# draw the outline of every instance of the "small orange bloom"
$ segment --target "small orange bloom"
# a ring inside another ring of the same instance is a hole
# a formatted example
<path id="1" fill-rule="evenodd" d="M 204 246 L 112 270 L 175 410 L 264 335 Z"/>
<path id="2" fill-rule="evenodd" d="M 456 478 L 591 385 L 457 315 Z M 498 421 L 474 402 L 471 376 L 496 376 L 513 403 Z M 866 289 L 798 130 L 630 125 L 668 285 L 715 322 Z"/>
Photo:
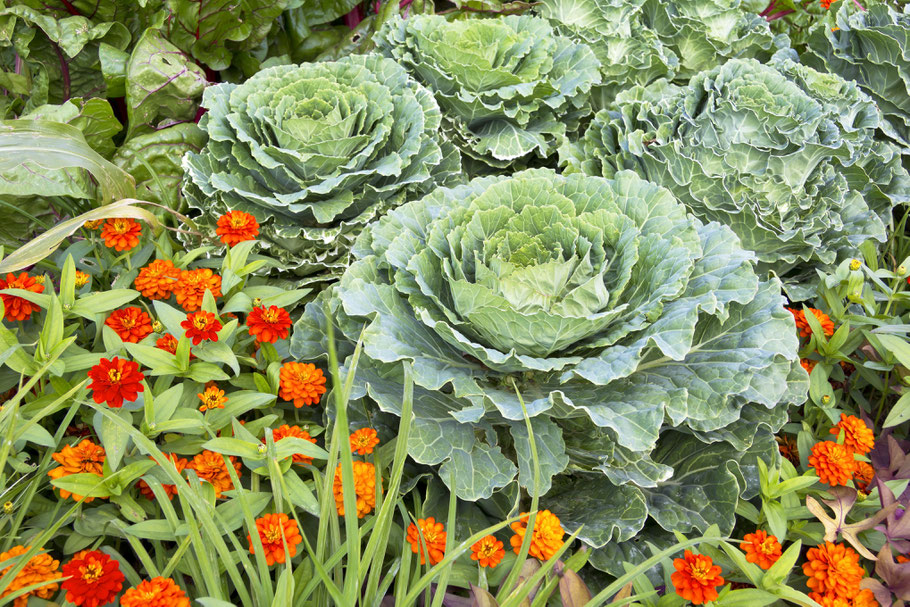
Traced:
<path id="1" fill-rule="evenodd" d="M 173 465 L 178 473 L 182 473 L 188 464 L 188 460 L 173 453 L 166 454 L 168 459 Z M 154 500 L 155 496 L 150 486 L 143 480 L 139 480 L 138 485 L 141 494 L 150 500 Z M 161 485 L 170 501 L 177 494 L 178 490 L 177 485 L 166 484 Z M 150 456 L 150 459 L 155 459 Z"/>
<path id="2" fill-rule="evenodd" d="M 805 369 L 807 373 L 811 374 L 817 363 L 818 362 L 812 359 L 804 358 L 800 360 L 800 365 Z"/>
<path id="3" fill-rule="evenodd" d="M 418 519 L 419 529 L 413 522 L 408 526 L 406 539 L 410 544 L 413 553 L 420 555 L 420 565 L 426 564 L 426 559 L 421 542 L 421 533 L 429 556 L 430 565 L 435 565 L 444 559 L 447 535 L 443 523 L 436 522 L 433 516 L 426 519 Z"/>
<path id="4" fill-rule="evenodd" d="M 149 580 L 144 580 L 134 588 L 128 589 L 120 598 L 120 607 L 190 607 L 190 602 L 183 590 L 170 578 L 156 577 Z"/>
<path id="5" fill-rule="evenodd" d="M 134 282 L 135 288 L 146 298 L 155 300 L 169 298 L 181 273 L 180 269 L 175 267 L 172 261 L 159 259 L 142 268 Z"/>
<path id="6" fill-rule="evenodd" d="M 70 577 L 62 583 L 62 590 L 66 591 L 66 600 L 78 607 L 100 607 L 111 603 L 122 588 L 125 577 L 120 570 L 119 563 L 108 555 L 98 551 L 83 550 L 75 555 L 70 562 L 63 565 L 62 576 Z"/>
<path id="7" fill-rule="evenodd" d="M 316 439 L 310 436 L 308 432 L 295 425 L 290 426 L 286 424 L 272 430 L 273 442 L 277 443 L 284 438 L 299 438 L 310 442 L 316 444 Z M 296 464 L 311 464 L 314 458 L 297 453 L 292 455 L 292 462 Z"/>
<path id="8" fill-rule="evenodd" d="M 800 337 L 808 337 L 812 335 L 811 328 L 805 318 L 804 311 L 800 309 L 786 308 L 793 314 Z M 819 310 L 812 308 L 808 308 L 818 320 L 826 337 L 833 335 L 834 329 L 833 321 L 824 313 Z"/>
<path id="9" fill-rule="evenodd" d="M 896 560 L 897 563 L 906 563 L 910 562 L 910 555 L 897 555 Z"/>
<path id="10" fill-rule="evenodd" d="M 203 404 L 199 406 L 199 411 L 204 413 L 209 410 L 216 409 L 223 409 L 225 403 L 229 400 L 225 395 L 225 391 L 218 388 L 216 385 L 212 384 L 207 386 L 203 393 L 198 393 L 197 396 Z"/>
<path id="11" fill-rule="evenodd" d="M 211 341 L 218 342 L 218 337 L 217 332 L 222 329 L 222 324 L 215 314 L 199 310 L 188 314 L 186 320 L 181 322 L 181 327 L 185 329 L 185 337 L 192 339 L 193 345 L 197 345 L 204 341 Z"/>
<path id="12" fill-rule="evenodd" d="M 285 545 L 286 541 L 289 556 L 294 557 L 297 552 L 297 545 L 303 541 L 296 520 L 290 519 L 284 512 L 275 514 L 268 514 L 256 520 L 256 525 L 264 550 L 267 565 L 271 566 L 276 563 L 282 564 L 286 562 Z M 250 554 L 255 554 L 255 550 L 251 535 L 248 536 Z"/>
<path id="13" fill-rule="evenodd" d="M 121 408 L 124 402 L 133 402 L 137 400 L 139 392 L 144 392 L 144 387 L 141 383 L 145 377 L 135 362 L 115 357 L 110 360 L 103 358 L 88 371 L 88 377 L 93 381 L 87 388 L 93 392 L 92 396 L 94 401 L 99 404 L 104 403 L 113 408 Z"/>
<path id="14" fill-rule="evenodd" d="M 0 598 L 6 597 L 23 588 L 60 577 L 59 562 L 46 553 L 38 553 L 30 559 L 23 569 L 15 576 L 1 594 Z M 48 583 L 15 598 L 13 602 L 13 607 L 26 607 L 30 597 L 35 596 L 47 600 L 51 599 L 59 587 L 59 583 Z M 15 546 L 8 551 L 0 553 L 0 562 L 25 554 L 29 548 L 25 546 Z M 12 563 L 0 571 L 0 578 L 13 568 Z"/>
<path id="15" fill-rule="evenodd" d="M 873 449 L 874 445 L 874 435 L 871 429 L 869 429 L 865 422 L 857 417 L 842 413 L 838 424 L 830 430 L 830 434 L 837 436 L 843 429 L 845 436 L 844 445 L 851 450 L 860 455 L 865 455 Z"/>
<path id="16" fill-rule="evenodd" d="M 76 288 L 81 288 L 88 284 L 91 278 L 90 275 L 81 271 L 77 270 L 75 274 L 75 279 L 74 283 Z"/>
<path id="17" fill-rule="evenodd" d="M 216 233 L 224 244 L 231 247 L 241 242 L 254 239 L 259 233 L 259 224 L 252 214 L 241 211 L 234 210 L 223 215 L 218 219 L 217 224 Z"/>
<path id="18" fill-rule="evenodd" d="M 873 593 L 870 589 L 862 589 L 853 600 L 853 607 L 880 607 Z"/>
<path id="19" fill-rule="evenodd" d="M 718 599 L 718 594 L 716 588 L 723 585 L 725 581 L 721 575 L 721 568 L 713 564 L 713 560 L 705 555 L 695 554 L 688 550 L 684 550 L 684 558 L 674 559 L 673 565 L 676 570 L 671 576 L 671 580 L 674 585 L 676 593 L 697 606 Z"/>
<path id="20" fill-rule="evenodd" d="M 826 10 L 830 9 L 830 7 L 834 0 L 820 0 L 820 4 L 822 8 Z"/>
<path id="21" fill-rule="evenodd" d="M 326 391 L 325 385 L 326 380 L 321 369 L 317 369 L 313 364 L 295 362 L 291 361 L 284 364 L 280 370 L 280 388 L 279 395 L 283 400 L 292 401 L 297 409 L 305 405 L 309 406 L 318 403 L 321 397 Z"/>
<path id="22" fill-rule="evenodd" d="M 102 229 L 101 236 L 104 240 L 104 244 L 109 248 L 113 248 L 118 252 L 131 250 L 139 244 L 139 239 L 142 229 L 141 224 L 130 218 L 112 218 L 106 220 Z"/>
<path id="23" fill-rule="evenodd" d="M 356 499 L 357 518 L 362 518 L 372 511 L 375 506 L 376 495 L 375 469 L 373 464 L 368 462 L 353 461 L 354 487 Z M 341 464 L 337 465 L 333 486 L 333 492 L 339 517 L 344 515 L 343 487 L 341 473 Z"/>
<path id="24" fill-rule="evenodd" d="M 503 548 L 503 542 L 499 541 L 492 535 L 487 535 L 474 544 L 471 549 L 472 550 L 471 559 L 478 562 L 480 567 L 486 567 L 495 568 L 505 556 L 505 552 Z"/>
<path id="25" fill-rule="evenodd" d="M 59 479 L 73 474 L 84 473 L 94 474 L 100 478 L 103 476 L 103 465 L 106 457 L 104 448 L 88 439 L 83 439 L 76 447 L 64 445 L 60 452 L 55 453 L 51 456 L 60 466 L 52 469 L 48 472 L 48 476 L 53 479 Z M 74 500 L 80 500 L 84 496 L 73 494 L 63 489 L 59 489 L 61 499 L 66 499 L 72 495 Z M 94 497 L 85 498 L 86 503 L 93 501 Z"/>
<path id="26" fill-rule="evenodd" d="M 740 547 L 746 554 L 746 561 L 753 563 L 758 564 L 761 569 L 767 570 L 782 556 L 782 546 L 774 535 L 769 535 L 763 530 L 758 530 L 754 533 L 744 535 L 744 540 Z"/>
<path id="27" fill-rule="evenodd" d="M 807 551 L 806 562 L 802 565 L 804 574 L 809 578 L 806 583 L 809 588 L 820 595 L 831 594 L 841 598 L 852 599 L 859 593 L 859 588 L 864 572 L 859 563 L 859 555 L 852 549 L 842 544 L 834 544 L 829 541 Z"/>
<path id="28" fill-rule="evenodd" d="M 216 497 L 221 498 L 224 491 L 232 490 L 234 486 L 222 455 L 205 449 L 203 452 L 195 456 L 185 468 L 194 470 L 199 479 L 209 482 L 214 487 Z M 241 465 L 234 456 L 229 456 L 228 459 L 239 476 Z"/>
<path id="29" fill-rule="evenodd" d="M 156 340 L 156 347 L 172 354 L 176 354 L 177 344 L 178 346 L 178 341 L 172 334 L 166 334 Z"/>
<path id="30" fill-rule="evenodd" d="M 831 441 L 822 441 L 812 446 L 812 454 L 808 459 L 810 467 L 814 468 L 821 482 L 832 486 L 845 485 L 851 480 L 856 468 L 856 464 L 853 451 L 844 445 L 840 445 Z"/>
<path id="31" fill-rule="evenodd" d="M 559 518 L 548 510 L 539 511 L 536 517 L 528 555 L 544 561 L 549 560 L 564 544 L 564 532 Z M 515 554 L 519 553 L 526 533 L 529 519 L 529 513 L 522 513 L 520 521 L 512 523 L 510 527 L 516 533 L 509 540 Z"/>
<path id="32" fill-rule="evenodd" d="M 257 342 L 265 342 L 274 343 L 281 339 L 286 339 L 290 328 L 292 324 L 289 313 L 285 309 L 273 305 L 266 308 L 262 306 L 253 308 L 247 318 L 246 323 L 249 333 L 255 337 Z"/>
<path id="33" fill-rule="evenodd" d="M 222 279 L 210 269 L 204 268 L 192 270 L 182 271 L 173 289 L 178 303 L 185 311 L 192 312 L 200 308 L 206 290 L 211 291 L 214 298 L 222 297 L 221 287 Z"/>
<path id="34" fill-rule="evenodd" d="M 832 594 L 821 595 L 821 594 L 814 592 L 810 592 L 809 597 L 823 607 L 854 607 L 849 600 L 839 596 Z"/>
<path id="35" fill-rule="evenodd" d="M 38 305 L 18 296 L 2 294 L 1 298 L 4 306 L 4 318 L 9 320 L 18 321 L 28 320 L 33 312 L 37 312 L 41 309 Z M 0 289 L 20 289 L 42 294 L 45 286 L 37 282 L 35 278 L 24 272 L 17 277 L 13 274 L 8 273 L 5 280 L 0 277 Z"/>
<path id="36" fill-rule="evenodd" d="M 99 219 L 97 220 L 91 220 L 84 222 L 83 227 L 86 229 L 93 230 L 101 227 L 105 220 L 103 219 Z"/>
<path id="37" fill-rule="evenodd" d="M 380 441 L 378 438 L 376 430 L 372 428 L 361 428 L 350 435 L 349 440 L 352 453 L 356 453 L 360 455 L 364 455 L 371 454 Z"/>
<path id="38" fill-rule="evenodd" d="M 867 491 L 874 477 L 875 472 L 873 467 L 868 462 L 856 461 L 856 470 L 854 473 L 853 480 L 857 489 L 861 491 Z"/>
<path id="39" fill-rule="evenodd" d="M 125 308 L 113 311 L 105 321 L 106 325 L 115 331 L 123 342 L 132 343 L 137 343 L 152 332 L 151 319 L 141 308 L 132 306 Z"/>

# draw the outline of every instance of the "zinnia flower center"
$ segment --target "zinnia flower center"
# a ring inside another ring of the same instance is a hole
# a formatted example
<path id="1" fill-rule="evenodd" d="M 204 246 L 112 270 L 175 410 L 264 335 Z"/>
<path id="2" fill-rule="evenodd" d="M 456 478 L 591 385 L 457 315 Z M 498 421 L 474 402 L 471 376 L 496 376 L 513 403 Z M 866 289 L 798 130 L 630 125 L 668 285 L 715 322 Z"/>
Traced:
<path id="1" fill-rule="evenodd" d="M 271 309 L 263 312 L 262 316 L 263 320 L 269 323 L 275 323 L 279 320 L 278 315 L 278 310 L 273 310 Z"/>
<path id="2" fill-rule="evenodd" d="M 237 214 L 231 216 L 230 221 L 231 228 L 238 229 L 246 227 L 247 221 L 245 216 Z"/>
<path id="3" fill-rule="evenodd" d="M 492 557 L 495 552 L 496 552 L 494 544 L 486 544 L 480 549 L 479 554 L 483 557 L 487 558 Z"/>
<path id="4" fill-rule="evenodd" d="M 117 232 L 122 234 L 128 232 L 130 227 L 128 222 L 123 219 L 115 219 L 113 223 L 113 230 Z"/>
<path id="5" fill-rule="evenodd" d="M 703 562 L 699 562 L 691 565 L 690 570 L 692 576 L 697 582 L 704 583 L 708 578 L 708 574 L 711 566 Z"/>
<path id="6" fill-rule="evenodd" d="M 438 535 L 435 530 L 424 530 L 423 532 L 424 538 L 427 544 L 431 544 L 436 543 L 438 539 Z"/>
<path id="7" fill-rule="evenodd" d="M 193 319 L 193 324 L 195 328 L 200 330 L 205 329 L 208 325 L 208 320 L 204 317 L 198 316 Z"/>
<path id="8" fill-rule="evenodd" d="M 81 571 L 83 581 L 89 583 L 93 583 L 103 575 L 103 569 L 100 563 L 96 562 L 93 562 L 80 568 L 80 573 Z"/>
<path id="9" fill-rule="evenodd" d="M 276 527 L 272 526 L 265 533 L 265 538 L 268 543 L 277 543 L 280 539 L 280 530 Z"/>
<path id="10" fill-rule="evenodd" d="M 135 324 L 135 322 L 133 318 L 122 318 L 121 321 L 121 326 L 124 328 L 132 328 Z"/>
<path id="11" fill-rule="evenodd" d="M 115 369 L 109 369 L 108 374 L 109 380 L 113 383 L 119 382 L 121 379 L 121 374 L 119 370 Z"/>
<path id="12" fill-rule="evenodd" d="M 773 544 L 773 538 L 769 537 L 763 542 L 759 545 L 759 549 L 761 553 L 767 555 L 771 555 L 775 552 Z"/>

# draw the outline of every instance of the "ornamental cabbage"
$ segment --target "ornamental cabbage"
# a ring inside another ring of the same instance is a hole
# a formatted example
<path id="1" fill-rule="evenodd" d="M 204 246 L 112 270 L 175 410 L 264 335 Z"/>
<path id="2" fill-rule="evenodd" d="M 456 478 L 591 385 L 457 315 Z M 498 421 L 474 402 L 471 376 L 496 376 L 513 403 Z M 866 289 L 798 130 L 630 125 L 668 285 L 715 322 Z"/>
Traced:
<path id="1" fill-rule="evenodd" d="M 829 267 L 843 257 L 856 256 L 856 247 L 868 239 L 883 242 L 893 206 L 909 199 L 910 177 L 902 167 L 896 146 L 873 139 L 881 117 L 873 101 L 853 83 L 796 63 L 788 54 L 780 53 L 766 66 L 754 60 L 733 60 L 693 78 L 689 86 L 677 87 L 661 81 L 620 94 L 613 109 L 599 112 L 580 141 L 561 150 L 561 159 L 569 173 L 578 171 L 609 177 L 619 170 L 631 168 L 647 179 L 670 189 L 689 210 L 704 221 L 717 221 L 731 227 L 747 249 L 757 252 L 760 270 L 782 276 L 792 299 L 809 297 L 816 267 Z"/>
<path id="2" fill-rule="evenodd" d="M 712 524 L 731 530 L 737 498 L 756 495 L 755 457 L 776 458 L 772 433 L 786 421 L 786 406 L 804 401 L 808 377 L 798 362 L 793 316 L 784 308 L 778 280 L 760 280 L 753 269 L 754 259 L 728 227 L 694 219 L 670 192 L 623 170 L 610 179 L 580 175 L 561 176 L 547 169 L 531 169 L 513 175 L 477 178 L 459 187 L 438 189 L 391 212 L 364 230 L 353 251 L 356 259 L 338 282 L 309 304 L 295 328 L 290 350 L 295 358 L 315 360 L 327 352 L 325 309 L 343 336 L 342 355 L 349 356 L 362 334 L 363 348 L 356 369 L 352 396 L 370 408 L 370 418 L 400 414 L 404 361 L 414 367 L 414 413 L 407 453 L 419 464 L 440 466 L 439 476 L 461 500 L 482 500 L 515 483 L 529 490 L 535 483 L 525 413 L 529 416 L 540 459 L 542 503 L 572 531 L 584 524 L 580 538 L 597 549 L 610 544 L 594 561 L 606 569 L 618 565 L 609 550 L 630 550 L 636 535 L 705 529 Z"/>
<path id="3" fill-rule="evenodd" d="M 837 30 L 833 32 L 829 23 L 820 20 L 810 33 L 807 50 L 802 61 L 817 69 L 834 73 L 857 82 L 864 91 L 873 98 L 887 120 L 881 127 L 905 148 L 910 146 L 910 5 L 905 5 L 900 13 L 887 4 L 871 4 L 866 11 L 858 11 L 848 2 L 841 2 L 836 17 Z"/>
<path id="4" fill-rule="evenodd" d="M 745 9 L 741 0 L 541 0 L 537 9 L 541 15 L 552 21 L 559 32 L 589 44 L 601 62 L 604 83 L 595 90 L 595 106 L 604 108 L 619 92 L 636 84 L 644 85 L 663 77 L 685 83 L 692 75 L 736 57 L 769 58 L 777 48 L 787 45 L 786 36 L 774 36 L 765 19 Z"/>
<path id="5" fill-rule="evenodd" d="M 346 267 L 350 246 L 363 226 L 402 202 L 454 177 L 460 170 L 459 152 L 439 134 L 441 115 L 431 93 L 410 78 L 394 61 L 373 55 L 348 57 L 337 62 L 278 66 L 261 71 L 241 85 L 224 83 L 206 89 L 202 105 L 209 110 L 198 123 L 209 134 L 209 143 L 201 153 L 186 155 L 184 190 L 189 206 L 201 215 L 197 221 L 212 234 L 217 217 L 231 209 L 253 213 L 261 227 L 260 241 L 282 270 L 309 277 L 307 281 L 327 280 Z"/>
<path id="6" fill-rule="evenodd" d="M 526 15 L 490 19 L 446 20 L 443 16 L 419 14 L 407 19 L 391 18 L 376 35 L 377 51 L 394 59 L 434 93 L 444 113 L 443 128 L 465 155 L 493 168 L 505 168 L 519 161 L 525 165 L 535 157 L 546 158 L 553 155 L 567 133 L 578 130 L 579 121 L 591 113 L 588 100 L 591 87 L 600 81 L 599 64 L 590 48 L 557 34 L 545 20 Z"/>

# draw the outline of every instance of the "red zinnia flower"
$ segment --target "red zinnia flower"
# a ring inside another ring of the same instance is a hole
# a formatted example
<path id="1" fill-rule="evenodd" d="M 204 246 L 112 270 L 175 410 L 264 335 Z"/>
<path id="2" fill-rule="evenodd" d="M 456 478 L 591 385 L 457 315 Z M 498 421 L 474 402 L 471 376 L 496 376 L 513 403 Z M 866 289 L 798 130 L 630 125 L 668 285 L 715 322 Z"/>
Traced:
<path id="1" fill-rule="evenodd" d="M 125 576 L 120 570 L 118 561 L 114 560 L 108 555 L 101 552 L 84 550 L 76 554 L 71 561 L 62 566 L 62 575 L 69 578 L 62 583 L 62 589 L 67 592 L 66 600 L 80 607 L 99 607 L 111 603 L 120 591 L 125 580 Z"/>
<path id="2" fill-rule="evenodd" d="M 675 588 L 676 593 L 697 606 L 718 599 L 718 594 L 716 588 L 725 584 L 724 578 L 720 576 L 721 568 L 713 564 L 712 559 L 705 555 L 695 554 L 688 550 L 684 550 L 684 558 L 676 558 L 673 563 L 676 570 L 671 576 L 671 580 Z"/>
<path id="3" fill-rule="evenodd" d="M 130 218 L 112 218 L 106 220 L 100 236 L 104 239 L 104 244 L 109 248 L 113 248 L 118 252 L 130 250 L 139 244 L 139 239 L 142 229 L 141 224 Z"/>
<path id="4" fill-rule="evenodd" d="M 114 330 L 123 342 L 132 343 L 137 343 L 152 332 L 151 319 L 140 307 L 131 306 L 123 309 L 113 311 L 105 321 L 105 325 Z"/>
<path id="5" fill-rule="evenodd" d="M 267 308 L 263 306 L 254 307 L 249 314 L 246 321 L 249 333 L 255 337 L 257 342 L 265 342 L 274 343 L 281 339 L 286 339 L 292 323 L 289 314 L 285 309 L 272 305 Z"/>
<path id="6" fill-rule="evenodd" d="M 259 233 L 259 224 L 252 214 L 241 211 L 234 210 L 222 215 L 217 222 L 216 234 L 220 236 L 220 240 L 226 245 L 231 247 L 241 242 L 254 239 Z"/>
<path id="7" fill-rule="evenodd" d="M 91 368 L 88 373 L 89 378 L 93 380 L 87 388 L 93 392 L 93 398 L 96 403 L 107 403 L 109 407 L 120 408 L 125 402 L 133 402 L 137 400 L 139 392 L 144 392 L 144 387 L 141 383 L 145 375 L 140 371 L 138 363 L 116 357 L 110 360 L 102 358 L 99 363 Z"/>
<path id="8" fill-rule="evenodd" d="M 197 345 L 206 340 L 218 342 L 217 332 L 222 329 L 222 325 L 214 313 L 206 312 L 201 310 L 188 314 L 186 319 L 181 323 L 181 327 L 186 330 L 186 337 L 192 339 L 193 345 Z"/>
<path id="9" fill-rule="evenodd" d="M 4 318 L 15 321 L 20 321 L 28 320 L 32 313 L 41 310 L 40 306 L 18 296 L 0 294 L 4 307 Z M 23 272 L 17 277 L 13 274 L 7 274 L 6 279 L 0 278 L 0 289 L 21 289 L 37 293 L 43 293 L 44 285 L 37 282 L 34 278 Z"/>

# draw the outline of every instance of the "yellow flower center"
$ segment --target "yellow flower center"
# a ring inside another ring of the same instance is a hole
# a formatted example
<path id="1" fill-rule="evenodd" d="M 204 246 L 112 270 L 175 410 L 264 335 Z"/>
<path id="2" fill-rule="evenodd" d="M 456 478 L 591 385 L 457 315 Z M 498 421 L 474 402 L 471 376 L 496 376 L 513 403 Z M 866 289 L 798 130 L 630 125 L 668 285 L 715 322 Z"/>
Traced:
<path id="1" fill-rule="evenodd" d="M 115 383 L 121 381 L 121 374 L 119 370 L 115 369 L 109 369 L 108 375 L 110 382 Z"/>
<path id="2" fill-rule="evenodd" d="M 773 539 L 769 537 L 759 545 L 759 549 L 761 553 L 767 555 L 771 555 L 775 552 L 773 544 Z"/>
<path id="3" fill-rule="evenodd" d="M 437 542 L 438 538 L 438 535 L 435 530 L 429 529 L 424 529 L 423 534 L 426 544 L 429 545 Z"/>
<path id="4" fill-rule="evenodd" d="M 205 329 L 209 323 L 207 318 L 203 316 L 196 316 L 193 320 L 193 325 L 196 329 L 201 330 Z"/>
<path id="5" fill-rule="evenodd" d="M 112 226 L 113 230 L 118 233 L 123 234 L 129 231 L 131 225 L 124 219 L 115 219 Z"/>
<path id="6" fill-rule="evenodd" d="M 496 546 L 492 543 L 486 543 L 480 548 L 479 553 L 480 557 L 488 558 L 492 557 L 496 551 Z"/>
<path id="7" fill-rule="evenodd" d="M 280 531 L 278 527 L 272 526 L 265 533 L 265 538 L 268 543 L 276 543 L 280 541 Z"/>
<path id="8" fill-rule="evenodd" d="M 268 323 L 274 323 L 278 322 L 279 318 L 279 311 L 276 309 L 270 309 L 262 313 L 262 318 Z"/>
<path id="9" fill-rule="evenodd" d="M 133 318 L 129 317 L 123 317 L 125 318 L 121 318 L 121 326 L 128 329 L 134 327 L 135 325 L 135 321 Z"/>
<path id="10" fill-rule="evenodd" d="M 230 219 L 230 224 L 232 228 L 237 229 L 246 227 L 247 223 L 247 219 L 244 215 L 238 214 L 233 214 Z"/>
<path id="11" fill-rule="evenodd" d="M 92 561 L 94 562 L 80 568 L 83 581 L 90 583 L 93 583 L 101 577 L 103 573 L 103 569 L 100 563 Z"/>
<path id="12" fill-rule="evenodd" d="M 701 560 L 699 560 L 690 566 L 690 572 L 693 578 L 700 583 L 704 583 L 708 578 L 708 574 L 711 566 Z"/>

